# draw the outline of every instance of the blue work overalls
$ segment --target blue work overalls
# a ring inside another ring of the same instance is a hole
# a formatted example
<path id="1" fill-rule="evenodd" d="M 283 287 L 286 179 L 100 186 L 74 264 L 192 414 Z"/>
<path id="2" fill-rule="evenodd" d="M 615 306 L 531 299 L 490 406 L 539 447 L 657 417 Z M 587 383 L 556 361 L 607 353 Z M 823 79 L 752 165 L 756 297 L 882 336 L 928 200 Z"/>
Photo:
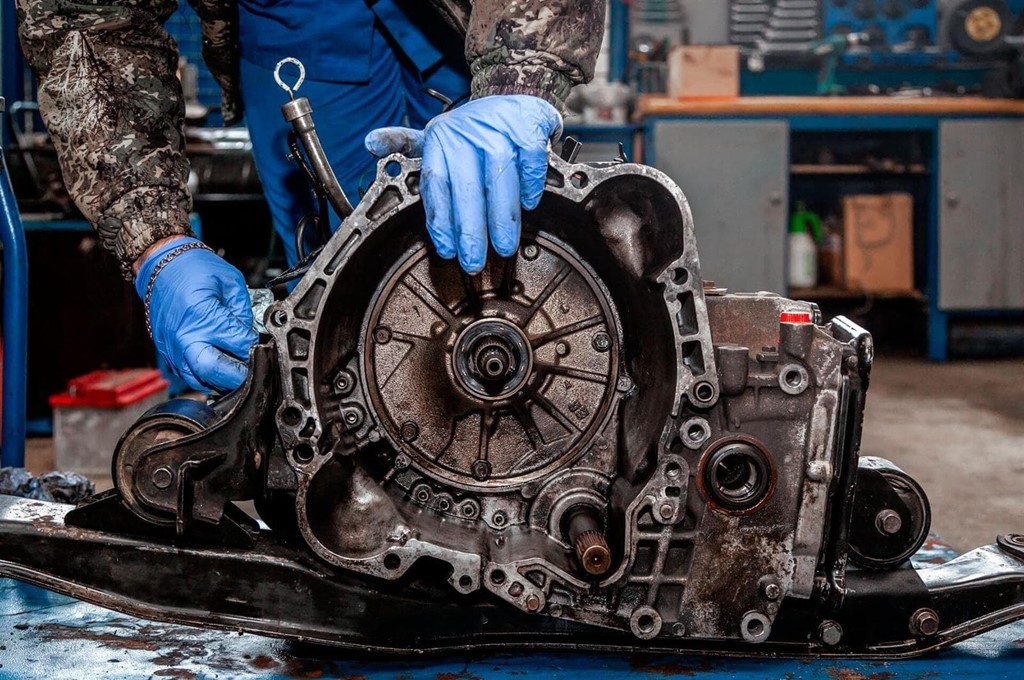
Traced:
<path id="1" fill-rule="evenodd" d="M 306 67 L 306 79 L 298 93 L 309 98 L 323 145 L 340 183 L 354 205 L 359 198 L 358 187 L 372 179 L 376 161 L 363 147 L 364 136 L 375 128 L 398 125 L 422 128 L 429 119 L 441 112 L 442 103 L 422 91 L 428 86 L 455 100 L 469 91 L 462 39 L 423 1 L 411 0 L 239 0 L 239 27 L 241 91 L 256 162 L 277 233 L 281 236 L 289 266 L 298 261 L 294 235 L 297 222 L 315 209 L 305 181 L 296 166 L 286 159 L 288 126 L 279 109 L 288 97 L 276 84 L 272 73 L 279 59 L 296 56 Z M 294 82 L 295 67 L 286 67 L 284 81 Z"/>

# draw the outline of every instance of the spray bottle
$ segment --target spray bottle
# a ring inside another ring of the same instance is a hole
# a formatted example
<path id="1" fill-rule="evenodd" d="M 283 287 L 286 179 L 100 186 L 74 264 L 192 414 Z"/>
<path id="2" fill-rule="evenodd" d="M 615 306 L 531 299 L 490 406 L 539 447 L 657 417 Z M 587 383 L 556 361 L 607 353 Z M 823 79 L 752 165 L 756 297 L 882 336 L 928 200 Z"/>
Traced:
<path id="1" fill-rule="evenodd" d="M 804 202 L 798 201 L 790 222 L 788 237 L 788 285 L 793 288 L 811 288 L 818 284 L 818 266 L 816 241 L 822 240 L 822 227 L 820 218 L 814 213 L 807 210 Z"/>

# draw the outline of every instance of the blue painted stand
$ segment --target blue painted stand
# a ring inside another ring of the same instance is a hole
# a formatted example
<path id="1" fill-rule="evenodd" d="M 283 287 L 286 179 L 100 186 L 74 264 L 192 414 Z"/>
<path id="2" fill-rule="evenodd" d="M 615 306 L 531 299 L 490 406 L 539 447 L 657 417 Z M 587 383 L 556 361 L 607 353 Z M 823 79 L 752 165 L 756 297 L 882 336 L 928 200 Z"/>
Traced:
<path id="1" fill-rule="evenodd" d="M 0 442 L 0 466 L 22 467 L 24 462 L 26 423 L 28 293 L 28 266 L 25 236 L 4 159 L 0 152 L 0 216 L 3 222 L 0 238 L 3 250 L 2 263 L 3 308 L 2 319 L 3 349 L 2 414 L 2 438 Z M 0 99 L 0 114 L 4 111 L 3 99 Z"/>
<path id="2" fill-rule="evenodd" d="M 141 621 L 8 579 L 0 581 L 0 678 L 81 678 L 112 677 L 237 678 L 322 677 L 457 680 L 535 677 L 556 680 L 592 680 L 609 677 L 633 677 L 653 680 L 673 677 L 746 678 L 812 678 L 824 680 L 893 680 L 927 678 L 1024 678 L 1024 622 L 1006 626 L 932 656 L 906 661 L 866 661 L 747 659 L 570 653 L 560 654 L 457 655 L 403 660 L 375 659 L 321 647 L 300 646 L 268 638 Z M 956 553 L 934 539 L 914 558 L 919 567 L 949 559 Z"/>

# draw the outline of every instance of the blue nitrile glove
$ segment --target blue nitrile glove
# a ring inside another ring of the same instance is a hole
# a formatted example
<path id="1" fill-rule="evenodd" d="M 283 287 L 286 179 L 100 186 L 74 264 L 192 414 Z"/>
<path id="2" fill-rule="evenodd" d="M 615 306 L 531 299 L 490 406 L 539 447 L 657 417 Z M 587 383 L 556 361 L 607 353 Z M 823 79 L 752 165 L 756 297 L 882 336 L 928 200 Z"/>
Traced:
<path id="1" fill-rule="evenodd" d="M 257 341 L 246 283 L 241 273 L 210 250 L 194 246 L 171 259 L 153 276 L 157 268 L 172 251 L 188 244 L 200 244 L 196 238 L 183 238 L 170 241 L 157 249 L 142 262 L 135 280 L 136 290 L 145 303 L 149 289 L 148 312 L 151 331 L 156 348 L 192 389 L 203 391 L 227 391 L 239 388 L 246 378 L 249 350 Z"/>
<path id="2" fill-rule="evenodd" d="M 472 101 L 431 120 L 423 131 L 400 128 L 383 128 L 370 132 L 365 141 L 367 149 L 379 158 L 397 152 L 411 157 L 422 156 L 421 190 L 426 213 L 428 231 L 439 255 L 446 260 L 458 256 L 461 267 L 471 274 L 480 271 L 486 262 L 488 235 L 496 252 L 503 257 L 511 256 L 517 250 L 520 233 L 520 203 L 527 211 L 536 208 L 543 194 L 548 162 L 548 141 L 561 135 L 562 119 L 556 108 L 542 98 L 526 95 L 496 95 Z"/>

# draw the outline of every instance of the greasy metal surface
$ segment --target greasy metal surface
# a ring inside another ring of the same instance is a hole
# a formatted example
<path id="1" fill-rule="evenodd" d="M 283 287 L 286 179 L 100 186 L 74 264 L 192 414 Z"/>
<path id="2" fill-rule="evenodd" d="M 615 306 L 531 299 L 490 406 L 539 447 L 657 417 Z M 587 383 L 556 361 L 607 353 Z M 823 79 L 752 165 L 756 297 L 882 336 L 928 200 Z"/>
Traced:
<path id="1" fill-rule="evenodd" d="M 801 678 L 827 680 L 893 680 L 954 677 L 1015 678 L 1024 664 L 1024 622 L 997 629 L 924 660 L 888 661 L 690 658 L 626 654 L 551 653 L 468 655 L 462 653 L 408 660 L 369 659 L 315 646 L 293 644 L 249 634 L 233 634 L 144 621 L 119 614 L 12 580 L 0 579 L 0 677 L 72 679 L 91 677 L 243 678 L 342 677 L 349 679 L 470 680 L 474 678 L 498 679 L 541 676 L 558 680 L 587 680 L 608 676 L 646 678 Z M 914 560 L 922 565 L 944 561 L 956 554 L 940 541 L 931 538 Z"/>
<path id="2" fill-rule="evenodd" d="M 1024 558 L 992 545 L 926 571 L 898 567 L 928 523 L 924 495 L 917 518 L 892 484 L 873 473 L 873 498 L 858 484 L 861 425 L 873 354 L 870 333 L 841 316 L 824 324 L 816 306 L 767 293 L 729 295 L 702 280 L 688 207 L 678 187 L 655 169 L 620 162 L 583 166 L 552 157 L 545 196 L 539 208 L 524 215 L 522 247 L 512 259 L 494 258 L 475 280 L 433 254 L 424 235 L 418 161 L 394 156 L 380 162 L 376 183 L 287 297 L 267 309 L 267 333 L 252 351 L 250 376 L 239 390 L 212 405 L 211 423 L 161 443 L 145 436 L 146 418 L 122 442 L 118 490 L 72 510 L 0 499 L 0 572 L 124 612 L 162 621 L 240 630 L 387 654 L 500 649 L 576 649 L 750 655 L 908 657 L 939 649 L 1024 616 Z M 874 520 L 885 511 L 900 521 L 910 545 L 871 572 L 846 568 L 852 537 L 863 550 L 878 533 L 898 542 L 901 531 Z M 251 499 L 272 531 L 260 531 L 231 502 Z"/>
<path id="3" fill-rule="evenodd" d="M 518 257 L 492 260 L 493 265 L 474 278 L 464 275 L 455 263 L 432 264 L 428 247 L 418 247 L 399 263 L 376 298 L 366 326 L 364 368 L 371 397 L 389 435 L 416 466 L 442 482 L 470 489 L 506 488 L 546 476 L 576 459 L 603 425 L 615 396 L 620 332 L 605 291 L 579 259 L 548 237 L 527 237 Z M 492 395 L 472 374 L 486 353 L 499 368 L 511 359 Z M 508 341 L 498 336 L 504 326 Z"/>

